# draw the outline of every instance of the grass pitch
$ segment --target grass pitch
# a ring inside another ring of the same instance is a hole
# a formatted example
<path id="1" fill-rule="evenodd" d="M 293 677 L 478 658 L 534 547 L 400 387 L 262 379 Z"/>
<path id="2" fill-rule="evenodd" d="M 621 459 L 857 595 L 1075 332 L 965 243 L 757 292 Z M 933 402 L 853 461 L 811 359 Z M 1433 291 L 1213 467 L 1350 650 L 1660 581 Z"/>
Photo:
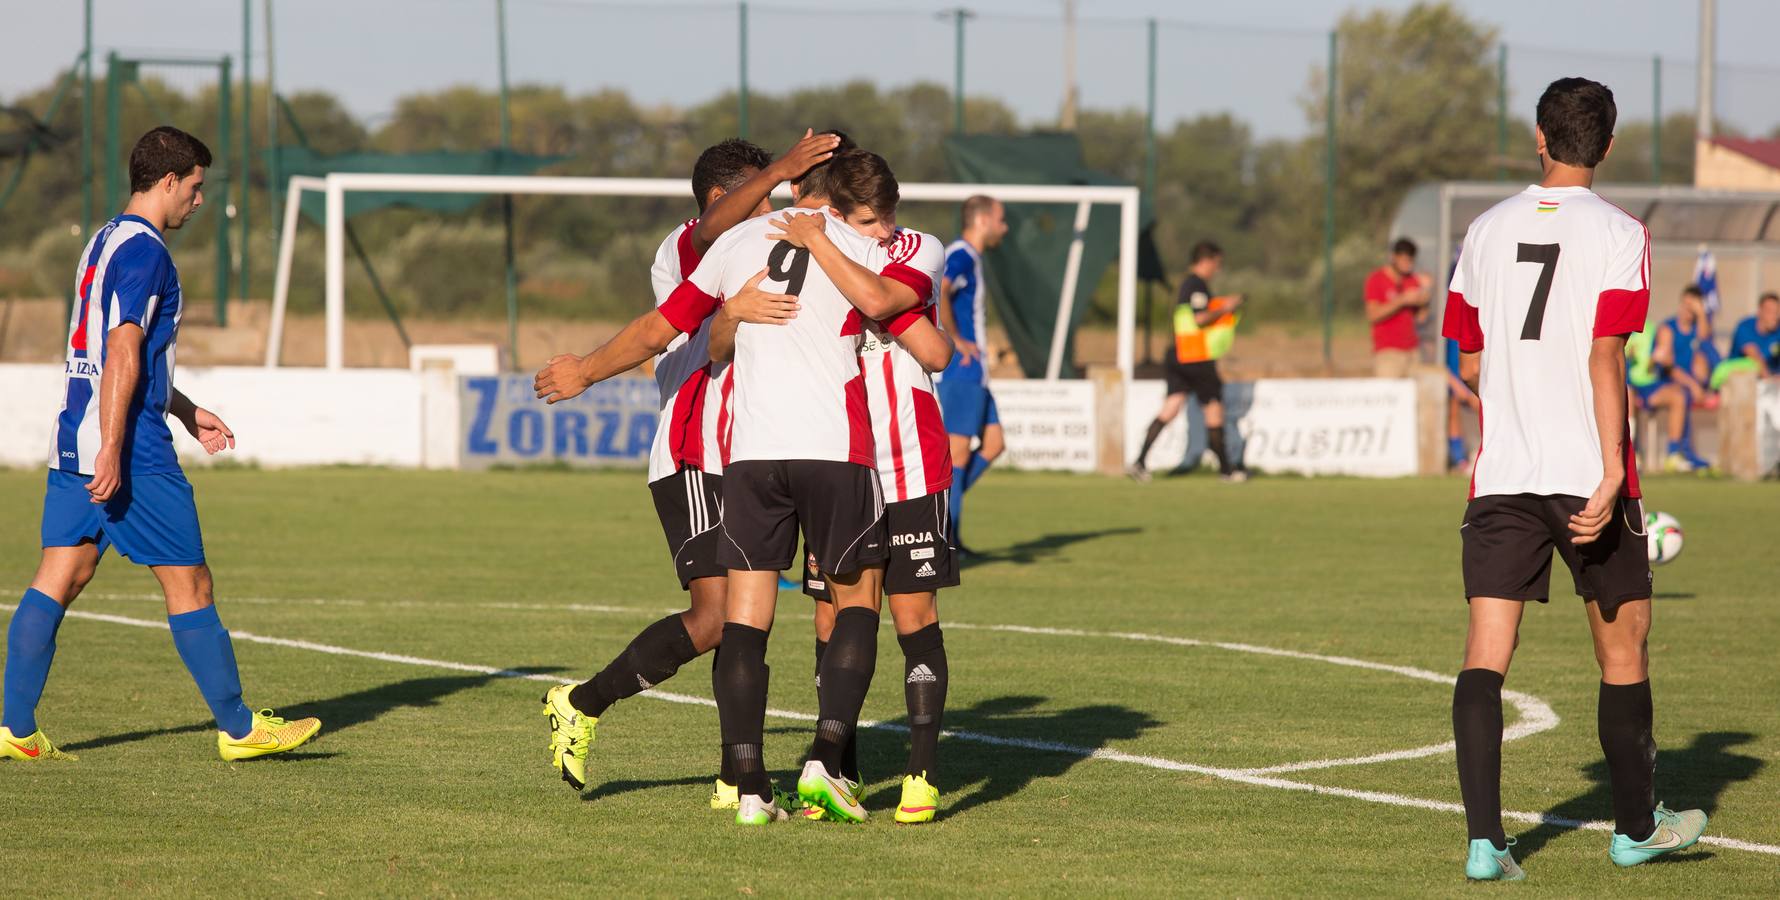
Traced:
<path id="1" fill-rule="evenodd" d="M 1465 617 L 1457 563 L 1463 482 L 1264 479 L 1239 487 L 1191 476 L 1143 486 L 1100 478 L 992 473 L 969 498 L 965 537 L 993 558 L 967 567 L 964 586 L 941 595 L 953 683 L 940 762 L 941 820 L 927 827 L 892 825 L 904 736 L 892 730 L 868 731 L 861 746 L 873 821 L 858 827 L 795 822 L 755 832 L 705 808 L 719 744 L 714 709 L 642 695 L 602 718 L 587 795 L 578 799 L 549 769 L 539 683 L 514 674 L 585 678 L 680 598 L 640 473 L 425 473 L 346 469 L 271 472 L 228 469 L 193 473 L 219 598 L 252 704 L 324 719 L 322 738 L 288 757 L 234 765 L 217 760 L 208 714 L 172 649 L 152 576 L 110 555 L 76 610 L 93 616 L 68 619 L 39 720 L 79 763 L 0 767 L 11 822 L 0 856 L 8 889 L 58 895 L 113 893 L 756 895 L 909 894 L 1459 895 L 1465 835 L 1450 752 L 1312 769 L 1295 765 L 1413 750 L 1449 740 L 1449 685 L 1318 656 L 1452 675 L 1459 668 Z M 1711 811 L 1710 835 L 1759 846 L 1702 845 L 1673 860 L 1621 872 L 1606 861 L 1607 833 L 1511 821 L 1532 894 L 1774 895 L 1780 874 L 1780 673 L 1772 661 L 1780 627 L 1780 486 L 1656 478 L 1648 502 L 1679 517 L 1688 531 L 1684 556 L 1661 570 L 1652 643 L 1661 800 Z M 1505 809 L 1588 821 L 1611 817 L 1593 724 L 1597 677 L 1582 610 L 1560 568 L 1553 603 L 1530 610 L 1509 686 L 1550 707 L 1556 725 L 1505 746 Z M 21 592 L 35 566 L 42 472 L 0 472 L 0 574 Z M 814 712 L 808 600 L 784 594 L 771 649 L 773 709 Z M 900 654 L 886 620 L 868 718 L 901 721 Z M 768 718 L 768 763 L 788 785 L 810 737 L 807 720 Z M 659 690 L 708 698 L 709 664 L 699 659 Z"/>

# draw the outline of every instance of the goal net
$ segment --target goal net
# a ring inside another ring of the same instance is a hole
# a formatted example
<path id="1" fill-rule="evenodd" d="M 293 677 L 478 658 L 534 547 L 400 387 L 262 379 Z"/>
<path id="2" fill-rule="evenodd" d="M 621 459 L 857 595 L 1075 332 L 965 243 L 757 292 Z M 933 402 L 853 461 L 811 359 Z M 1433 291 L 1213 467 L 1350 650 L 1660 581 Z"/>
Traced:
<path id="1" fill-rule="evenodd" d="M 685 198 L 688 186 L 682 179 L 361 173 L 336 173 L 321 177 L 294 177 L 289 180 L 265 365 L 279 366 L 300 202 L 304 191 L 319 192 L 324 198 L 325 366 L 330 369 L 343 368 L 346 319 L 346 195 L 350 192 L 380 192 L 490 195 Z M 1056 380 L 1060 374 L 1076 297 L 1086 230 L 1093 205 L 1109 205 L 1118 209 L 1117 306 L 1117 366 L 1125 381 L 1133 377 L 1138 243 L 1139 190 L 1135 187 L 986 184 L 909 183 L 899 186 L 902 202 L 961 202 L 971 196 L 985 193 L 1006 204 L 1074 204 L 1073 235 L 1058 295 L 1057 312 L 1045 368 L 1046 378 Z M 782 186 L 773 196 L 788 199 L 790 191 Z"/>

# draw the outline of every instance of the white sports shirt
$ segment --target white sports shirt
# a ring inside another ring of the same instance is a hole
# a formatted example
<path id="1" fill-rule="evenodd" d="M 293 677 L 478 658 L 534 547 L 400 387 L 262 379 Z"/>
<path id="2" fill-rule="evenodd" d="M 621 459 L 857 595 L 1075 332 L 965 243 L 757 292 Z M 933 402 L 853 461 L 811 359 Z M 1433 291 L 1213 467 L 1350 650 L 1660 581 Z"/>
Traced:
<path id="1" fill-rule="evenodd" d="M 883 494 L 888 502 L 906 501 L 942 492 L 950 486 L 952 473 L 948 438 L 934 392 L 932 376 L 913 356 L 893 340 L 922 317 L 933 323 L 937 299 L 932 286 L 939 283 L 946 257 L 940 242 L 931 235 L 900 228 L 889 245 L 876 245 L 867 267 L 897 278 L 892 272 L 905 272 L 898 280 L 910 285 L 921 298 L 921 305 L 884 323 L 868 322 L 860 354 Z"/>
<path id="2" fill-rule="evenodd" d="M 1531 187 L 1484 212 L 1468 229 L 1447 302 L 1442 332 L 1465 352 L 1481 352 L 1481 442 L 1473 471 L 1471 496 L 1523 494 L 1589 497 L 1600 483 L 1602 440 L 1597 428 L 1588 364 L 1591 342 L 1597 337 L 1630 335 L 1643 329 L 1649 301 L 1649 237 L 1642 222 L 1587 189 Z M 1625 497 L 1641 496 L 1629 439 L 1622 433 L 1626 454 Z"/>
<path id="3" fill-rule="evenodd" d="M 711 360 L 709 352 L 710 320 L 708 316 L 703 323 L 676 338 L 655 360 L 654 376 L 660 391 L 660 416 L 650 455 L 648 478 L 651 483 L 676 473 L 682 467 L 695 468 L 710 474 L 723 473 L 722 443 L 727 429 L 726 401 L 731 385 L 729 364 Z M 699 219 L 694 218 L 675 228 L 660 245 L 650 272 L 657 306 L 661 306 L 701 261 L 691 239 Z"/>
<path id="4" fill-rule="evenodd" d="M 768 273 L 760 286 L 765 291 L 798 295 L 800 314 L 785 325 L 740 324 L 737 330 L 730 399 L 733 416 L 726 462 L 755 460 L 819 460 L 849 462 L 876 469 L 877 462 L 860 355 L 865 321 L 806 251 L 768 238 L 783 215 L 826 215 L 828 238 L 853 261 L 869 266 L 876 242 L 854 231 L 827 207 L 817 210 L 793 209 L 755 218 L 730 229 L 713 245 L 688 278 L 659 310 L 681 332 L 694 332 L 727 296 L 733 296 L 764 268 Z M 931 293 L 931 283 L 915 290 Z"/>

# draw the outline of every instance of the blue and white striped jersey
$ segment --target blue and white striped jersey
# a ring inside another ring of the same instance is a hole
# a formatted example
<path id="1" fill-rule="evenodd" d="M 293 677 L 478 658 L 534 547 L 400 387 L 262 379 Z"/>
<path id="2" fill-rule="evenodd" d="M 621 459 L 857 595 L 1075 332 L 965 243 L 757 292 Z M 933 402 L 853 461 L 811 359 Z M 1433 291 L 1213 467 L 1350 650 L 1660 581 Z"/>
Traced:
<path id="1" fill-rule="evenodd" d="M 986 309 L 987 293 L 980 252 L 961 237 L 946 248 L 944 278 L 949 285 L 951 310 L 956 327 L 955 338 L 976 344 L 982 352 L 967 361 L 963 353 L 955 354 L 950 364 L 935 380 L 946 377 L 975 380 L 986 384 L 988 380 Z"/>
<path id="2" fill-rule="evenodd" d="M 140 376 L 131 405 L 123 451 L 123 471 L 129 474 L 153 474 L 179 470 L 165 415 L 172 389 L 176 339 L 182 304 L 178 273 L 160 234 L 144 218 L 122 214 L 104 225 L 86 246 L 76 271 L 76 296 L 65 353 L 65 393 L 51 441 L 50 468 L 91 475 L 101 445 L 99 394 L 109 333 L 123 323 L 137 324 L 144 331 Z"/>

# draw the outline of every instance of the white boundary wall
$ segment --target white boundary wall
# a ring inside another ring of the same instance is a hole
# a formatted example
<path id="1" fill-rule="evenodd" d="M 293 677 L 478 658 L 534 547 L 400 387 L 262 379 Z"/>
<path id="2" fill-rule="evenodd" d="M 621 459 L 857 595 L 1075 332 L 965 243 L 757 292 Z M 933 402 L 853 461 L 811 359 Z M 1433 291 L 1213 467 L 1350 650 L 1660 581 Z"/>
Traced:
<path id="1" fill-rule="evenodd" d="M 177 374 L 178 388 L 225 419 L 238 436 L 238 450 L 219 458 L 272 467 L 345 464 L 459 469 L 473 413 L 465 407 L 464 379 L 447 366 L 429 365 L 419 370 L 232 367 L 184 367 Z M 1228 384 L 1227 407 L 1250 468 L 1264 472 L 1381 477 L 1415 475 L 1427 466 L 1420 419 L 1430 407 L 1413 380 L 1354 379 L 1288 380 Z M 1115 472 L 1134 458 L 1148 423 L 1163 399 L 1163 383 L 1149 380 L 1123 383 L 1122 430 L 1105 415 L 1094 380 L 1006 380 L 993 383 L 1008 444 L 1005 464 L 1012 469 Z M 47 465 L 54 418 L 62 391 L 61 365 L 0 363 L 0 466 L 35 467 Z M 1780 387 L 1768 382 L 1747 397 L 1746 433 L 1751 474 L 1733 469 L 1738 478 L 1760 477 L 1780 464 Z M 1196 463 L 1206 444 L 1196 404 L 1164 431 L 1146 462 L 1156 472 Z M 175 422 L 175 438 L 182 460 L 200 465 L 209 460 Z M 551 461 L 546 451 L 536 461 Z"/>
<path id="2" fill-rule="evenodd" d="M 352 464 L 416 467 L 449 461 L 425 452 L 423 374 L 409 370 L 357 369 L 338 372 L 306 368 L 268 369 L 256 367 L 181 367 L 176 374 L 176 385 L 197 403 L 216 412 L 237 435 L 237 448 L 217 458 L 274 467 L 311 465 Z M 12 466 L 47 466 L 54 419 L 60 404 L 63 379 L 62 366 L 0 364 L 0 464 Z M 182 462 L 201 464 L 209 458 L 176 422 L 170 422 Z M 446 382 L 455 392 L 455 379 Z"/>

